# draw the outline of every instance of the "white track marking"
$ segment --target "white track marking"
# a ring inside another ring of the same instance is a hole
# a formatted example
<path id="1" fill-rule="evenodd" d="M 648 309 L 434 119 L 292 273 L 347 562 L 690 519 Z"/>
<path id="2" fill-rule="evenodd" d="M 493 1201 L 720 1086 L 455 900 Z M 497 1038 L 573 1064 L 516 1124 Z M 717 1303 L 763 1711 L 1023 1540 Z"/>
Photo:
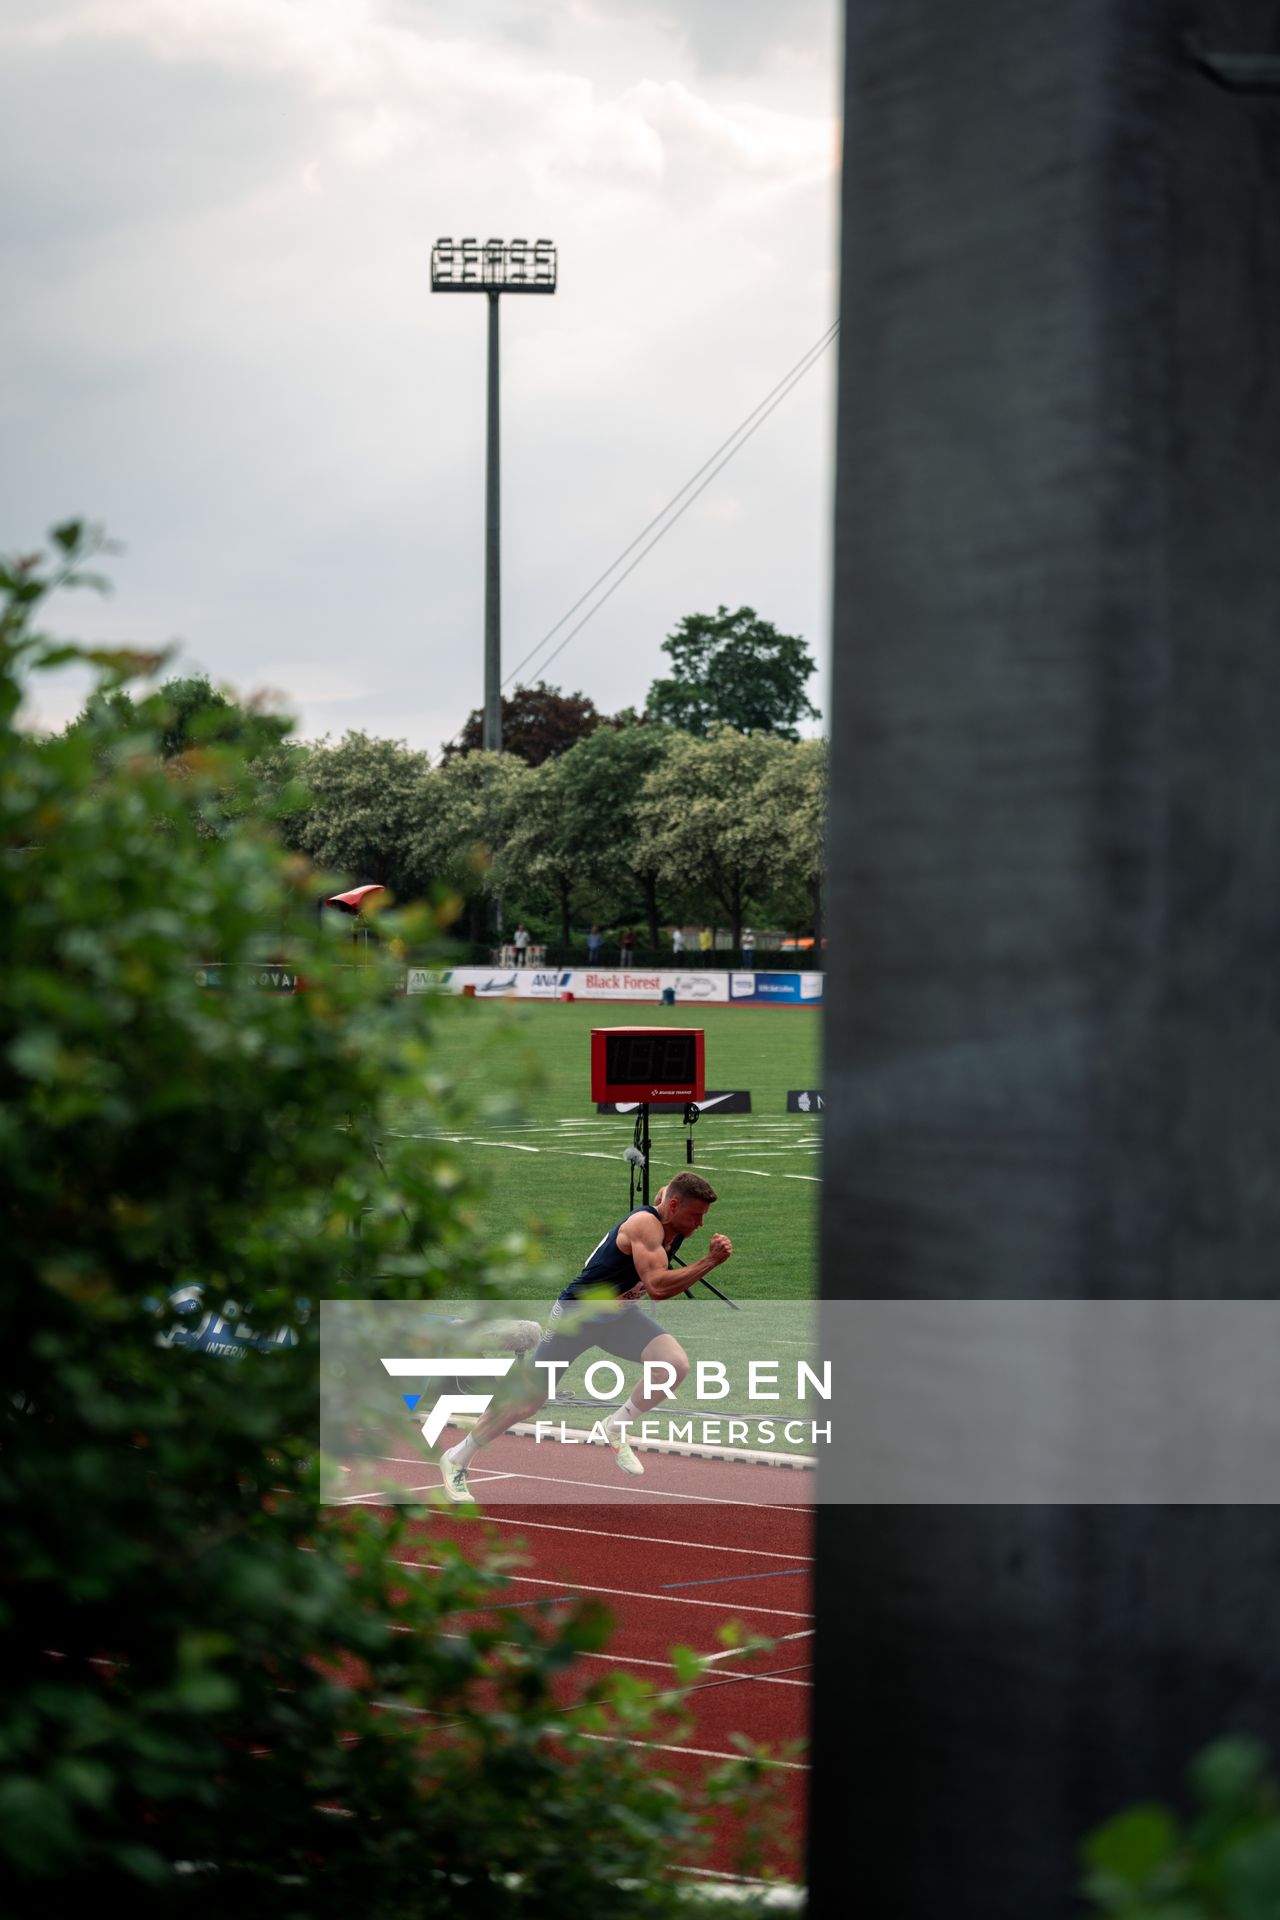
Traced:
<path id="1" fill-rule="evenodd" d="M 661 1537 L 620 1534 L 611 1530 L 569 1526 L 557 1523 L 515 1520 L 485 1516 L 489 1524 L 519 1527 L 526 1526 L 575 1534 L 609 1541 L 624 1540 L 640 1543 L 742 1554 L 754 1557 L 767 1557 L 801 1561 L 805 1566 L 812 1563 L 812 1555 L 790 1554 L 744 1547 L 718 1546 L 714 1543 L 697 1541 L 682 1541 Z"/>
<path id="2" fill-rule="evenodd" d="M 590 1659 L 656 1668 L 668 1673 L 673 1673 L 670 1661 L 657 1661 L 637 1656 L 580 1651 L 574 1656 L 575 1662 Z M 761 1649 L 733 1648 L 695 1656 L 705 1665 L 731 1658 L 758 1653 Z M 739 1675 L 740 1678 L 811 1689 L 814 1683 L 810 1680 L 792 1680 L 778 1674 Z M 806 1629 L 773 1637 L 773 1646 L 812 1636 L 814 1629 Z M 388 1632 L 413 1633 L 419 1629 L 394 1622 L 388 1626 Z M 462 1640 L 467 1636 L 445 1633 L 439 1637 L 447 1640 Z M 521 1642 L 499 1642 L 503 1647 L 518 1648 Z"/>
<path id="3" fill-rule="evenodd" d="M 559 1487 L 590 1488 L 614 1495 L 615 1499 L 591 1504 L 619 1504 L 623 1495 L 630 1494 L 636 1498 L 655 1500 L 659 1498 L 687 1501 L 714 1506 L 740 1506 L 759 1511 L 761 1502 L 709 1495 L 693 1494 L 657 1488 L 637 1489 L 630 1486 L 620 1475 L 606 1482 L 576 1481 L 566 1483 L 562 1476 L 534 1475 L 513 1470 L 504 1474 L 503 1478 L 527 1480 Z M 807 1513 L 812 1510 L 807 1502 L 779 1503 L 774 1506 L 779 1510 L 795 1509 Z M 399 1463 L 421 1465 L 421 1461 L 406 1459 Z M 548 1504 L 567 1504 L 563 1500 Z"/>
<path id="4" fill-rule="evenodd" d="M 324 1502 L 329 1505 L 341 1505 L 367 1503 L 386 1505 L 398 1505 L 402 1495 L 424 1492 L 440 1493 L 443 1489 L 443 1481 L 438 1479 L 432 1482 L 408 1487 L 397 1485 L 391 1488 L 382 1488 L 358 1495 L 348 1496 L 339 1501 Z M 482 1468 L 470 1468 L 468 1473 L 486 1484 L 511 1477 L 507 1472 Z M 416 1462 L 406 1462 L 410 1464 L 420 1464 Z"/>
<path id="5" fill-rule="evenodd" d="M 432 1482 L 410 1487 L 397 1486 L 394 1490 L 380 1489 L 357 1495 L 346 1496 L 342 1500 L 326 1504 L 343 1505 L 377 1502 L 385 1504 L 396 1504 L 388 1501 L 388 1491 L 394 1491 L 398 1498 L 402 1494 L 441 1490 L 443 1482 L 438 1479 Z"/>
<path id="6" fill-rule="evenodd" d="M 586 1585 L 571 1579 L 558 1581 L 522 1574 L 510 1574 L 512 1585 L 534 1584 L 563 1590 L 566 1585 L 575 1587 L 574 1595 L 590 1593 L 607 1597 L 626 1598 L 671 1604 L 706 1606 L 722 1611 L 761 1613 L 776 1618 L 814 1618 L 811 1613 L 798 1610 L 769 1608 L 715 1600 L 699 1600 L 690 1598 L 687 1594 L 669 1594 L 616 1589 Z M 388 1564 L 424 1571 L 445 1571 L 442 1563 L 408 1561 L 393 1557 Z M 476 1607 L 463 1609 L 468 1612 L 485 1612 L 504 1604 L 501 1600 L 483 1602 Z"/>
<path id="7" fill-rule="evenodd" d="M 645 1659 L 636 1656 L 599 1653 L 580 1653 L 575 1656 L 576 1660 L 591 1659 L 626 1665 L 656 1668 L 674 1676 L 670 1662 Z M 753 1680 L 764 1683 L 810 1689 L 814 1683 L 809 1680 L 795 1680 L 781 1676 L 765 1674 L 742 1674 L 735 1677 L 744 1683 Z M 673 1685 L 671 1690 L 683 1692 L 696 1690 L 700 1683 L 697 1681 L 680 1686 Z M 698 1655 L 699 1659 L 704 1661 L 722 1656 Z M 518 1647 L 520 1643 L 502 1642 L 503 1646 Z"/>
<path id="8" fill-rule="evenodd" d="M 614 1737 L 585 1733 L 577 1730 L 576 1737 L 598 1743 L 638 1747 L 651 1751 L 713 1758 L 742 1759 L 742 1753 L 702 1749 L 697 1747 L 673 1745 L 641 1740 L 625 1740 Z M 810 1771 L 809 1764 L 769 1758 L 758 1761 L 761 1766 L 800 1771 Z"/>
<path id="9" fill-rule="evenodd" d="M 510 1140 L 495 1140 L 461 1134 L 403 1133 L 392 1130 L 392 1138 L 433 1140 L 449 1144 L 474 1146 L 487 1149 L 549 1154 L 555 1157 L 588 1158 L 613 1162 L 621 1158 L 622 1147 L 609 1151 L 573 1149 L 567 1146 L 529 1146 Z M 708 1170 L 766 1178 L 780 1177 L 820 1183 L 820 1177 L 743 1167 L 732 1161 L 713 1163 L 699 1161 L 699 1166 Z M 753 1151 L 751 1142 L 719 1140 L 714 1150 L 726 1154 Z M 786 1157 L 792 1149 L 756 1146 L 753 1150 L 766 1156 Z M 796 1151 L 812 1150 L 797 1144 Z"/>
<path id="10" fill-rule="evenodd" d="M 635 1747 L 653 1751 L 688 1754 L 697 1757 L 742 1759 L 741 1753 L 662 1744 L 656 1742 L 590 1734 L 574 1728 L 574 1737 L 598 1743 Z M 441 1718 L 439 1712 L 392 1701 L 372 1701 L 371 1706 L 415 1717 Z M 790 1770 L 809 1771 L 808 1764 L 768 1758 L 759 1760 L 760 1765 Z"/>
<path id="11" fill-rule="evenodd" d="M 711 1654 L 698 1656 L 708 1663 L 744 1656 L 746 1653 L 759 1651 L 758 1649 L 731 1648 Z M 810 1628 L 771 1637 L 774 1646 L 791 1641 L 813 1636 L 816 1629 Z"/>

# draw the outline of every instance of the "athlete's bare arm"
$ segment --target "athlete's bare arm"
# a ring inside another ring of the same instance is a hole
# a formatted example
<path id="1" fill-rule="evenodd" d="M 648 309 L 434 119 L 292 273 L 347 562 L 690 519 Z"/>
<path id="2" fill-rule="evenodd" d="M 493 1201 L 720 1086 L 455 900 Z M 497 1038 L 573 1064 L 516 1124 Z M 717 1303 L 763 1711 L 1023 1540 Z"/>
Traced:
<path id="1" fill-rule="evenodd" d="M 618 1247 L 624 1253 L 629 1253 L 641 1281 L 650 1297 L 656 1300 L 671 1298 L 685 1291 L 731 1257 L 733 1244 L 727 1235 L 713 1234 L 707 1253 L 698 1260 L 683 1268 L 670 1268 L 662 1224 L 651 1212 L 639 1211 L 630 1217 L 618 1233 Z"/>

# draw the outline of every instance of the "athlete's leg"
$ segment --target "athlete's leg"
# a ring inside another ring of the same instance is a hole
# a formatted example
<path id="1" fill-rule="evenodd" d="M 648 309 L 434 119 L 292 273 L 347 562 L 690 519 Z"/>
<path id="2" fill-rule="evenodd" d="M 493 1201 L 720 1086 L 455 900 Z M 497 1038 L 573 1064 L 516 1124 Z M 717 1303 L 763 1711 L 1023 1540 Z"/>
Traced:
<path id="1" fill-rule="evenodd" d="M 658 1331 L 640 1351 L 642 1370 L 640 1380 L 625 1403 L 611 1414 L 605 1425 L 605 1434 L 620 1469 L 629 1475 L 642 1475 L 645 1470 L 630 1446 L 628 1429 L 654 1407 L 669 1399 L 689 1373 L 689 1358 L 673 1335 Z M 652 1381 L 652 1390 L 646 1394 L 644 1387 L 646 1377 Z"/>
<path id="2" fill-rule="evenodd" d="M 550 1334 L 545 1337 L 534 1353 L 521 1361 L 519 1372 L 506 1394 L 501 1394 L 463 1438 L 441 1455 L 440 1464 L 445 1487 L 452 1501 L 463 1501 L 472 1499 L 465 1477 L 467 1468 L 477 1452 L 519 1422 L 530 1418 L 541 1410 L 550 1396 L 547 1383 L 555 1377 L 547 1367 L 537 1365 L 539 1361 L 571 1361 L 581 1349 L 580 1344 L 562 1335 Z"/>
<path id="3" fill-rule="evenodd" d="M 533 1392 L 511 1402 L 505 1401 L 490 1407 L 471 1428 L 468 1437 L 469 1449 L 472 1453 L 498 1437 L 520 1421 L 533 1417 L 546 1403 L 548 1395 L 543 1391 L 535 1396 Z"/>
<path id="4" fill-rule="evenodd" d="M 647 1367 L 647 1372 L 642 1371 L 640 1382 L 630 1396 L 630 1403 L 638 1416 L 661 1404 L 677 1391 L 687 1377 L 690 1369 L 688 1356 L 676 1338 L 668 1333 L 663 1333 L 648 1343 L 641 1355 L 642 1367 Z M 646 1394 L 643 1390 L 646 1378 L 653 1381 L 653 1391 Z"/>

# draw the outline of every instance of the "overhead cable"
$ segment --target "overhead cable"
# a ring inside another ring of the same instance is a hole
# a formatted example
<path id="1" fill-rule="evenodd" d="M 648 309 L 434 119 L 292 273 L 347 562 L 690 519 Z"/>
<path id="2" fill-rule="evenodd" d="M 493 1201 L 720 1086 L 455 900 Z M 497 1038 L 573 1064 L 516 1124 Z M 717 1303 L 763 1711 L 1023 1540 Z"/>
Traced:
<path id="1" fill-rule="evenodd" d="M 541 674 L 645 558 L 802 379 L 831 344 L 839 330 L 838 318 L 705 462 L 501 682 L 505 689 L 539 652 L 656 527 L 661 528 L 536 670 Z"/>

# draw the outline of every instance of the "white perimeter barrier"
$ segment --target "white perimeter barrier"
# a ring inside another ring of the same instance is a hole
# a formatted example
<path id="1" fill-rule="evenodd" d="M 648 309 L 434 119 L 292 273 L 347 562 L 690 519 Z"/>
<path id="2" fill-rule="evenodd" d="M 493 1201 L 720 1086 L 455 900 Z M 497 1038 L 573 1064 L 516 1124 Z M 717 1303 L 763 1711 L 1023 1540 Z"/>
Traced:
<path id="1" fill-rule="evenodd" d="M 722 970 L 696 971 L 621 969 L 507 969 L 466 966 L 447 970 L 409 969 L 406 988 L 409 995 L 440 991 L 460 993 L 469 986 L 477 997 L 527 998 L 555 1000 L 571 993 L 575 1000 L 660 1002 L 664 989 L 673 989 L 677 1004 L 720 1003 L 765 1005 L 814 1005 L 823 1002 L 825 976 L 819 972 L 745 972 Z"/>

